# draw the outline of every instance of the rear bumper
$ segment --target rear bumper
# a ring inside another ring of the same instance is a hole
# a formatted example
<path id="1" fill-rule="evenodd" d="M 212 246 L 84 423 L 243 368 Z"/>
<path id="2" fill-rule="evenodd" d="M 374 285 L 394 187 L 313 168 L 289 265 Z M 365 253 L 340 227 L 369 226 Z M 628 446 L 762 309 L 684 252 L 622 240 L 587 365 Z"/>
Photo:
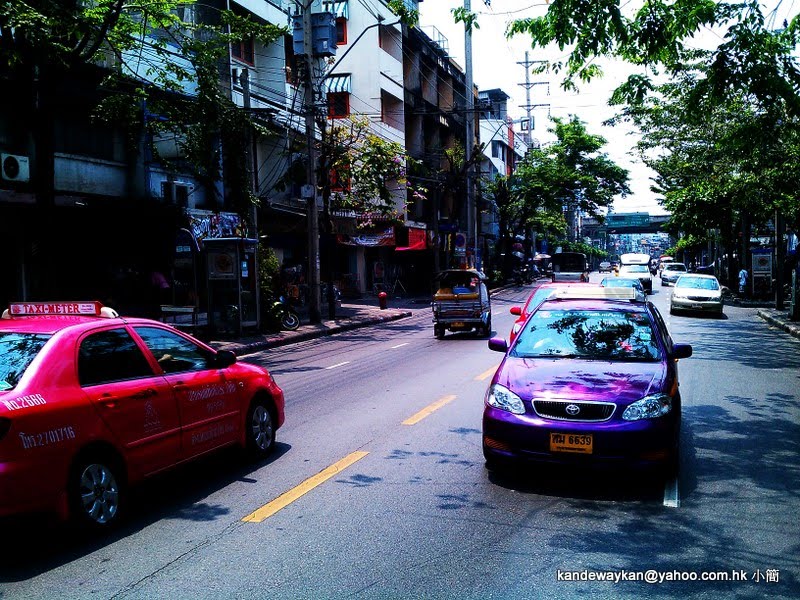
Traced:
<path id="1" fill-rule="evenodd" d="M 720 301 L 701 301 L 677 298 L 671 298 L 671 308 L 674 310 L 683 310 L 701 312 L 723 313 L 723 303 Z"/>

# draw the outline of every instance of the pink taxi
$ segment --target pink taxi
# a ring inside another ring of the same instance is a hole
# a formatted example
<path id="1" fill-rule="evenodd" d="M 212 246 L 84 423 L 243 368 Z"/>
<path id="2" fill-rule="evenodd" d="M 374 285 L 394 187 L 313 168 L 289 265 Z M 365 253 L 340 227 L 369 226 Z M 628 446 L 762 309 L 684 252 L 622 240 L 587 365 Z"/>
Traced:
<path id="1" fill-rule="evenodd" d="M 274 448 L 276 431 L 284 422 L 284 392 L 265 369 L 238 361 L 231 351 L 217 351 L 190 336 L 155 320 L 123 317 L 96 302 L 13 303 L 0 319 L 0 517 L 25 512 L 55 511 L 63 517 L 70 516 L 88 526 L 103 530 L 118 521 L 125 510 L 128 487 L 147 477 L 226 446 L 239 445 L 255 458 L 265 458 Z"/>

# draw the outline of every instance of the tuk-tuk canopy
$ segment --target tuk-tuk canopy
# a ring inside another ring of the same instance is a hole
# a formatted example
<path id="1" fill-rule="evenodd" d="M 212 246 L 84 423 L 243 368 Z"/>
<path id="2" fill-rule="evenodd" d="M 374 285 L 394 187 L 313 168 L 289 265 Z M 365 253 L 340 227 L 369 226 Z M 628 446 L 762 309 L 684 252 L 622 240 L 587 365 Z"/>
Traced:
<path id="1" fill-rule="evenodd" d="M 445 278 L 451 279 L 454 281 L 465 281 L 476 277 L 481 281 L 488 280 L 488 277 L 481 271 L 474 269 L 450 269 L 439 272 L 436 277 L 437 280 L 441 280 Z"/>

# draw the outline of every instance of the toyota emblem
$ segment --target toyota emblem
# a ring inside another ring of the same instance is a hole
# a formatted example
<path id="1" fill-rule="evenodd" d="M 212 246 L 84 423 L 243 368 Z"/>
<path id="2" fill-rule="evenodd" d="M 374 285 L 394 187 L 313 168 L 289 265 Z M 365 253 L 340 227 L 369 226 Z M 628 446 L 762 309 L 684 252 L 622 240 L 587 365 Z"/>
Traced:
<path id="1" fill-rule="evenodd" d="M 578 415 L 580 411 L 580 407 L 578 405 L 574 404 L 570 404 L 565 407 L 565 412 L 571 416 L 575 416 Z"/>

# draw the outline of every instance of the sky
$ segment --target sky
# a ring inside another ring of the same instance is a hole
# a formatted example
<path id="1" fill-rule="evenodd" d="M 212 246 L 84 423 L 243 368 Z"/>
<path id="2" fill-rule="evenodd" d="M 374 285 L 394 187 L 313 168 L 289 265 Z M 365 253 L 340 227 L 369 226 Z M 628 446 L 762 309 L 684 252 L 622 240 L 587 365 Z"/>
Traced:
<path id="1" fill-rule="evenodd" d="M 605 126 L 601 123 L 617 112 L 606 103 L 612 92 L 635 68 L 620 62 L 598 61 L 605 73 L 604 77 L 588 84 L 580 82 L 578 92 L 565 92 L 561 87 L 561 76 L 557 74 L 530 74 L 530 82 L 538 82 L 531 89 L 531 104 L 549 104 L 532 110 L 535 127 L 532 135 L 544 144 L 555 139 L 547 130 L 552 125 L 548 116 L 567 118 L 574 114 L 585 122 L 589 133 L 603 136 L 609 143 L 602 149 L 614 162 L 629 170 L 632 193 L 625 198 L 617 198 L 614 203 L 614 212 L 648 212 L 652 214 L 665 214 L 666 210 L 660 206 L 657 195 L 650 190 L 654 173 L 631 152 L 637 140 L 635 129 L 630 125 Z M 472 11 L 478 14 L 479 28 L 472 34 L 473 80 L 480 90 L 499 88 L 512 97 L 508 102 L 508 114 L 515 120 L 526 117 L 526 89 L 521 84 L 525 82 L 525 67 L 519 63 L 524 61 L 526 49 L 530 60 L 555 60 L 567 58 L 567 49 L 560 51 L 556 48 L 532 49 L 529 36 L 518 35 L 508 41 L 503 33 L 511 20 L 544 15 L 548 5 L 541 0 L 492 0 L 487 8 L 483 0 L 471 0 Z M 420 5 L 420 27 L 432 38 L 430 26 L 434 26 L 448 39 L 450 56 L 464 69 L 465 63 L 463 24 L 455 24 L 450 10 L 464 5 L 463 0 L 424 0 Z M 777 8 L 778 22 L 796 15 L 800 9 L 800 0 L 771 0 L 764 5 Z M 705 39 L 697 41 L 705 46 L 720 38 L 718 33 L 707 31 Z"/>

